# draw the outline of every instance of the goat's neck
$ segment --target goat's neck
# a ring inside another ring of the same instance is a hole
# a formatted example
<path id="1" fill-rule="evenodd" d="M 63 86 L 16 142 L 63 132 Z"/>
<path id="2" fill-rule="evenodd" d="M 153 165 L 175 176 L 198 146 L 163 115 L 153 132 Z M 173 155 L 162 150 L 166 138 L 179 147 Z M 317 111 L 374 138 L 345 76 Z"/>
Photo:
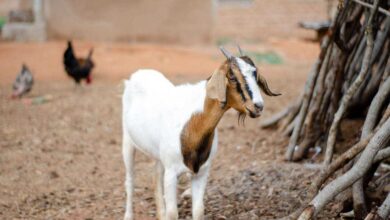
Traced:
<path id="1" fill-rule="evenodd" d="M 198 113 L 201 126 L 200 125 L 199 130 L 200 132 L 204 131 L 205 132 L 212 131 L 215 129 L 223 115 L 226 112 L 227 108 L 221 108 L 221 106 L 220 102 L 214 99 L 211 99 L 206 96 L 205 99 L 203 112 Z"/>
<path id="2" fill-rule="evenodd" d="M 221 108 L 220 102 L 214 99 L 207 98 L 206 95 L 204 102 L 204 107 L 202 112 L 198 112 L 192 115 L 185 127 L 181 135 L 182 153 L 185 165 L 191 170 L 195 173 L 197 173 L 204 162 L 208 159 L 211 149 L 212 144 L 214 137 L 214 131 L 217 125 L 225 112 L 228 108 L 227 107 Z"/>

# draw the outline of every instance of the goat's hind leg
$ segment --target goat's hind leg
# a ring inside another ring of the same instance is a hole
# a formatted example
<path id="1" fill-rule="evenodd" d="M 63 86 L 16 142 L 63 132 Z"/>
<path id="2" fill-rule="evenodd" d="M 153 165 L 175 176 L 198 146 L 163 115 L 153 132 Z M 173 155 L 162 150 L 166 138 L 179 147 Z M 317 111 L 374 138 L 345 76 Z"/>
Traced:
<path id="1" fill-rule="evenodd" d="M 163 186 L 164 172 L 164 168 L 161 162 L 157 160 L 156 163 L 155 167 L 156 171 L 155 180 L 155 199 L 157 211 L 157 218 L 160 220 L 164 220 L 165 218 L 165 210 L 164 193 L 163 189 L 164 185 Z"/>
<path id="2" fill-rule="evenodd" d="M 135 150 L 135 146 L 129 135 L 125 130 L 123 133 L 123 135 L 122 150 L 126 173 L 125 185 L 127 197 L 126 202 L 126 210 L 124 220 L 132 220 L 134 219 L 133 214 L 133 207 L 132 202 L 134 183 L 134 162 Z"/>

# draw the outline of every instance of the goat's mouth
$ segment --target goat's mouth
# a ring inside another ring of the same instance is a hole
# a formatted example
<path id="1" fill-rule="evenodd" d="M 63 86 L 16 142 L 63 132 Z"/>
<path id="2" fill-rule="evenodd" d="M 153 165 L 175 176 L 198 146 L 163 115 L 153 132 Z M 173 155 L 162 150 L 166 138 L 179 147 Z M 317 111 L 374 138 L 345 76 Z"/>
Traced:
<path id="1" fill-rule="evenodd" d="M 246 107 L 245 107 L 247 111 L 247 112 L 251 118 L 256 118 L 260 116 L 261 114 L 261 112 L 259 111 L 252 111 Z"/>

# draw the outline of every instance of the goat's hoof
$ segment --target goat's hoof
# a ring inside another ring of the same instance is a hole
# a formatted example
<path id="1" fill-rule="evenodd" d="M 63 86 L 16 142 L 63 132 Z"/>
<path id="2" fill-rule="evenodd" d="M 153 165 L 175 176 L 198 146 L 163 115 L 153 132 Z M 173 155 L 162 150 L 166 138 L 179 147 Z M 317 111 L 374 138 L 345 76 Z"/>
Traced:
<path id="1" fill-rule="evenodd" d="M 124 220 L 133 220 L 133 216 L 131 215 L 125 215 Z"/>
<path id="2" fill-rule="evenodd" d="M 178 220 L 178 214 L 176 213 L 167 213 L 166 218 L 168 220 Z"/>
<path id="3" fill-rule="evenodd" d="M 191 198 L 192 194 L 192 192 L 191 188 L 189 188 L 185 190 L 180 196 L 181 199 L 187 198 Z"/>

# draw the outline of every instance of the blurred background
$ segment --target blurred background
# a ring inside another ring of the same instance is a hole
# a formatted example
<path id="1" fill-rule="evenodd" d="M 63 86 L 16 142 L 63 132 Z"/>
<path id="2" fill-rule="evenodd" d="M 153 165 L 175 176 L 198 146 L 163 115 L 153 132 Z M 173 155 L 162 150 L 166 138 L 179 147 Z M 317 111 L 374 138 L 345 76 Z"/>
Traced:
<path id="1" fill-rule="evenodd" d="M 168 55 L 158 59 L 159 46 L 179 47 L 183 49 L 197 49 L 220 58 L 216 45 L 240 44 L 260 61 L 277 64 L 289 59 L 312 57 L 313 51 L 312 44 L 301 45 L 307 40 L 317 40 L 317 31 L 299 27 L 299 22 L 323 22 L 328 20 L 335 3 L 330 0 L 305 0 L 285 1 L 279 0 L 271 1 L 257 0 L 213 0 L 191 1 L 168 0 L 159 2 L 148 0 L 143 1 L 133 0 L 120 0 L 109 4 L 103 0 L 90 1 L 64 0 L 0 0 L 0 22 L 2 50 L 1 59 L 6 53 L 11 62 L 2 62 L 0 68 L 2 72 L 0 80 L 10 82 L 14 77 L 7 78 L 5 72 L 15 73 L 19 68 L 19 62 L 28 62 L 31 68 L 36 68 L 36 77 L 44 79 L 64 79 L 64 74 L 60 73 L 62 47 L 66 47 L 65 40 L 78 41 L 78 49 L 83 56 L 88 47 L 96 47 L 96 59 L 109 55 L 115 56 L 117 51 L 138 48 L 137 53 L 126 53 L 129 57 L 126 62 L 118 66 L 119 59 L 99 61 L 94 73 L 99 77 L 108 75 L 116 79 L 125 77 L 140 66 L 141 55 L 153 49 L 157 50 L 147 60 L 145 65 L 157 68 L 171 73 L 188 72 L 188 69 L 174 69 Z M 199 73 L 209 73 L 211 69 L 206 69 L 204 64 L 189 67 L 201 69 L 189 71 Z M 53 59 L 41 66 L 36 59 Z M 109 74 L 105 68 L 111 65 Z M 157 43 L 157 48 L 149 46 Z M 37 52 L 40 56 L 30 56 Z M 176 63 L 184 63 L 180 59 Z M 299 46 L 308 46 L 303 49 Z M 10 42 L 20 42 L 15 44 Z M 8 48 L 11 52 L 7 53 Z"/>
<path id="2" fill-rule="evenodd" d="M 272 38 L 308 37 L 312 34 L 297 27 L 297 23 L 306 20 L 323 20 L 328 19 L 332 9 L 333 1 L 298 0 L 294 1 L 287 1 L 277 0 L 273 1 L 237 0 L 207 0 L 191 2 L 185 2 L 177 0 L 166 0 L 157 3 L 151 0 L 140 1 L 134 0 L 118 0 L 112 5 L 103 0 L 90 1 L 64 0 L 45 1 L 41 0 L 0 0 L 0 13 L 3 30 L 3 38 L 11 40 L 39 41 L 76 38 L 82 40 L 149 42 L 192 44 L 222 42 L 231 39 L 254 41 L 264 40 Z"/>
<path id="3" fill-rule="evenodd" d="M 257 0 L 214 0 L 190 1 L 168 0 L 157 2 L 150 0 L 120 0 L 109 4 L 103 0 L 90 1 L 64 0 L 0 0 L 0 24 L 2 49 L 1 58 L 6 54 L 10 62 L 1 62 L 0 67 L 2 71 L 0 81 L 9 82 L 14 78 L 7 78 L 5 72 L 15 73 L 20 67 L 19 62 L 28 62 L 31 68 L 36 68 L 36 79 L 64 79 L 64 74 L 60 73 L 62 47 L 66 47 L 66 40 L 76 41 L 81 55 L 86 55 L 89 47 L 96 47 L 96 60 L 100 60 L 101 56 L 105 56 L 104 60 L 99 61 L 95 71 L 97 77 L 111 75 L 110 79 L 125 78 L 128 74 L 141 66 L 145 62 L 144 67 L 154 67 L 170 73 L 179 73 L 188 72 L 188 69 L 180 69 L 183 61 L 176 60 L 180 67 L 173 67 L 168 55 L 158 59 L 159 46 L 168 46 L 169 48 L 192 49 L 220 58 L 217 45 L 234 45 L 238 43 L 258 60 L 266 63 L 279 64 L 291 58 L 309 58 L 318 51 L 309 44 L 303 44 L 309 40 L 314 41 L 318 38 L 316 30 L 299 27 L 299 22 L 324 22 L 330 18 L 334 5 L 333 0 L 305 0 L 285 1 L 279 0 L 271 1 Z M 211 69 L 206 69 L 205 64 L 188 67 L 190 72 L 209 74 Z M 133 53 L 120 54 L 129 56 L 126 62 L 116 65 L 124 57 L 113 59 L 120 50 L 130 52 L 129 49 L 141 49 Z M 42 67 L 37 59 L 51 60 Z M 142 55 L 153 49 L 155 53 L 146 55 L 144 62 Z M 30 56 L 37 52 L 39 56 Z M 110 73 L 106 70 L 110 66 Z M 106 59 L 109 54 L 111 59 Z M 150 47 L 153 43 L 156 47 Z M 8 48 L 11 52 L 7 53 Z"/>

